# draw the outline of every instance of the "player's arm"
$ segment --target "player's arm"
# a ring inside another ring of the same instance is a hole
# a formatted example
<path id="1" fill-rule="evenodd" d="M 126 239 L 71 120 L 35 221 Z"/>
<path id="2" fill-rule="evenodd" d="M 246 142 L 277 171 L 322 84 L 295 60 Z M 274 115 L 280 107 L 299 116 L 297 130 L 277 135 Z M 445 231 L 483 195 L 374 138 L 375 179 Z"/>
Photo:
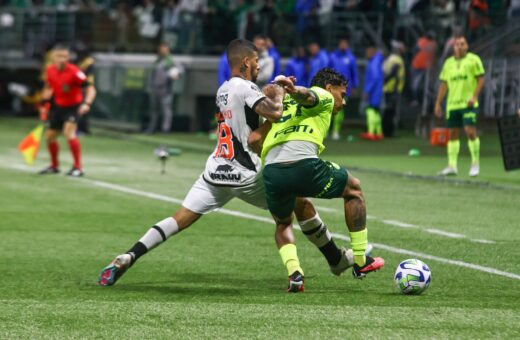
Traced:
<path id="1" fill-rule="evenodd" d="M 441 106 L 443 100 L 448 90 L 447 84 L 445 81 L 441 81 L 438 90 L 437 98 L 435 104 L 435 115 L 439 118 L 441 118 L 443 114 Z"/>
<path id="2" fill-rule="evenodd" d="M 279 85 L 299 104 L 305 107 L 309 107 L 313 106 L 317 103 L 318 99 L 313 91 L 305 87 L 299 86 L 294 86 L 295 78 L 293 77 L 277 76 L 274 81 L 274 83 Z"/>
<path id="3" fill-rule="evenodd" d="M 39 112 L 40 120 L 44 122 L 47 121 L 48 117 L 48 113 L 50 109 L 51 104 L 50 101 L 52 97 L 53 93 L 52 89 L 47 82 L 46 82 L 42 90 L 41 95 L 41 99 L 39 108 Z"/>
<path id="4" fill-rule="evenodd" d="M 261 116 L 267 119 L 268 121 L 275 122 L 279 121 L 282 116 L 283 110 L 283 97 L 284 93 L 282 89 L 273 90 L 272 97 L 268 96 L 264 97 L 256 102 L 253 108 L 256 113 Z"/>
<path id="5" fill-rule="evenodd" d="M 468 102 L 468 107 L 473 107 L 474 103 L 478 101 L 478 97 L 485 83 L 485 80 L 483 75 L 481 75 L 477 77 L 477 84 L 476 88 L 472 97 Z"/>
<path id="6" fill-rule="evenodd" d="M 248 144 L 253 151 L 259 155 L 261 154 L 263 143 L 264 142 L 266 137 L 272 126 L 272 123 L 269 121 L 265 121 L 260 127 L 253 131 L 251 133 L 248 138 Z"/>

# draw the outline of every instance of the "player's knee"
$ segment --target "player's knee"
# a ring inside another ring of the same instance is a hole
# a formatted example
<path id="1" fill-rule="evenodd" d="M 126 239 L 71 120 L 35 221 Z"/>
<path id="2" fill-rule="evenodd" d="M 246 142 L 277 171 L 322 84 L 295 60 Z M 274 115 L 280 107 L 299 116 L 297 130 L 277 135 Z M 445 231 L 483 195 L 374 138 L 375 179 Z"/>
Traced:
<path id="1" fill-rule="evenodd" d="M 363 201 L 364 200 L 361 185 L 361 181 L 358 179 L 354 177 L 349 175 L 349 177 L 346 188 L 343 193 L 343 198 L 346 200 L 359 199 Z"/>
<path id="2" fill-rule="evenodd" d="M 309 215 L 314 217 L 315 213 L 314 207 L 311 200 L 307 198 L 301 197 L 297 197 L 296 199 L 294 211 L 298 219 L 299 220 L 306 219 L 305 217 Z"/>

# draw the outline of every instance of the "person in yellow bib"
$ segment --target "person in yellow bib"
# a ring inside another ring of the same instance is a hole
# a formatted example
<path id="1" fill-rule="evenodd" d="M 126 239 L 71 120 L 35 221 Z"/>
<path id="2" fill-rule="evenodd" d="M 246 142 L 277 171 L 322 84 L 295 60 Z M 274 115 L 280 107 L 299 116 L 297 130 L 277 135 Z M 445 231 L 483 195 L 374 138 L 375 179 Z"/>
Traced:
<path id="1" fill-rule="evenodd" d="M 355 278 L 364 278 L 366 274 L 384 267 L 384 259 L 379 257 L 375 258 L 365 254 L 368 243 L 366 223 L 366 207 L 359 180 L 351 175 L 347 170 L 331 162 L 322 160 L 318 156 L 325 148 L 323 141 L 327 134 L 333 115 L 343 109 L 347 85 L 346 79 L 333 69 L 323 68 L 313 77 L 310 88 L 295 86 L 293 78 L 281 77 L 275 78 L 275 83 L 283 87 L 286 93 L 283 102 L 283 117 L 277 122 L 273 122 L 271 127 L 265 138 L 261 154 L 265 166 L 262 172 L 268 207 L 278 227 L 291 226 L 297 197 L 311 197 L 328 199 L 343 198 L 345 217 L 351 240 L 351 244 L 354 256 L 354 263 L 352 273 Z M 307 230 L 302 229 L 307 237 L 318 230 Z"/>
<path id="2" fill-rule="evenodd" d="M 484 68 L 481 59 L 475 54 L 468 51 L 468 44 L 465 37 L 461 36 L 454 39 L 454 55 L 445 61 L 440 76 L 441 81 L 435 105 L 435 115 L 440 118 L 444 115 L 441 105 L 447 92 L 446 115 L 447 124 L 449 131 L 449 141 L 447 145 L 448 166 L 438 173 L 443 176 L 458 175 L 457 161 L 460 148 L 459 136 L 462 126 L 468 139 L 468 146 L 471 156 L 472 164 L 469 171 L 469 176 L 477 176 L 480 171 L 479 159 L 480 151 L 480 141 L 477 134 L 476 126 L 479 106 L 478 97 L 484 85 Z"/>

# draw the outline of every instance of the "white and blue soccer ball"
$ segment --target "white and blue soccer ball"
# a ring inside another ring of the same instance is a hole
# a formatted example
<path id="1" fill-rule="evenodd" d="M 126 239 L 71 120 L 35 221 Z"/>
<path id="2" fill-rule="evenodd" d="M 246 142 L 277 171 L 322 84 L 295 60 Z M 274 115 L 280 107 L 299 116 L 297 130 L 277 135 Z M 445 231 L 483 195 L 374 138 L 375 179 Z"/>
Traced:
<path id="1" fill-rule="evenodd" d="M 394 280 L 398 290 L 403 294 L 418 295 L 425 291 L 431 283 L 431 272 L 428 266 L 420 260 L 416 259 L 408 259 L 400 263 L 397 268 L 394 276 Z"/>

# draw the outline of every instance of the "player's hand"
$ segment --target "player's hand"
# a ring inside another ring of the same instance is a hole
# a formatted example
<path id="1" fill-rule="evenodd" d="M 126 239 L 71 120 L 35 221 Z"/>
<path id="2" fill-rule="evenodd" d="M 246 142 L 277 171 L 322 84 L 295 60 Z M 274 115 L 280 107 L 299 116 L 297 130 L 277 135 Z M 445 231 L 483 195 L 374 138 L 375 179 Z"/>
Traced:
<path id="1" fill-rule="evenodd" d="M 90 110 L 90 105 L 87 104 L 87 103 L 83 103 L 79 106 L 78 110 L 78 114 L 82 116 L 83 115 L 87 114 Z"/>
<path id="2" fill-rule="evenodd" d="M 284 89 L 280 86 L 276 84 L 266 84 L 262 89 L 263 93 L 268 97 L 271 99 L 273 99 L 279 96 L 284 97 L 285 93 Z"/>
<path id="3" fill-rule="evenodd" d="M 443 114 L 442 109 L 440 104 L 435 104 L 435 108 L 434 113 L 437 118 L 442 118 Z"/>
<path id="4" fill-rule="evenodd" d="M 49 110 L 45 105 L 41 105 L 39 108 L 39 118 L 42 122 L 46 122 L 48 119 L 48 114 Z"/>
<path id="5" fill-rule="evenodd" d="M 467 103 L 468 107 L 471 108 L 473 107 L 477 100 L 475 97 L 472 97 Z"/>
<path id="6" fill-rule="evenodd" d="M 281 86 L 288 93 L 294 93 L 296 90 L 294 83 L 295 83 L 296 79 L 295 77 L 286 77 L 282 75 L 276 76 L 273 82 L 275 84 L 277 84 Z"/>

